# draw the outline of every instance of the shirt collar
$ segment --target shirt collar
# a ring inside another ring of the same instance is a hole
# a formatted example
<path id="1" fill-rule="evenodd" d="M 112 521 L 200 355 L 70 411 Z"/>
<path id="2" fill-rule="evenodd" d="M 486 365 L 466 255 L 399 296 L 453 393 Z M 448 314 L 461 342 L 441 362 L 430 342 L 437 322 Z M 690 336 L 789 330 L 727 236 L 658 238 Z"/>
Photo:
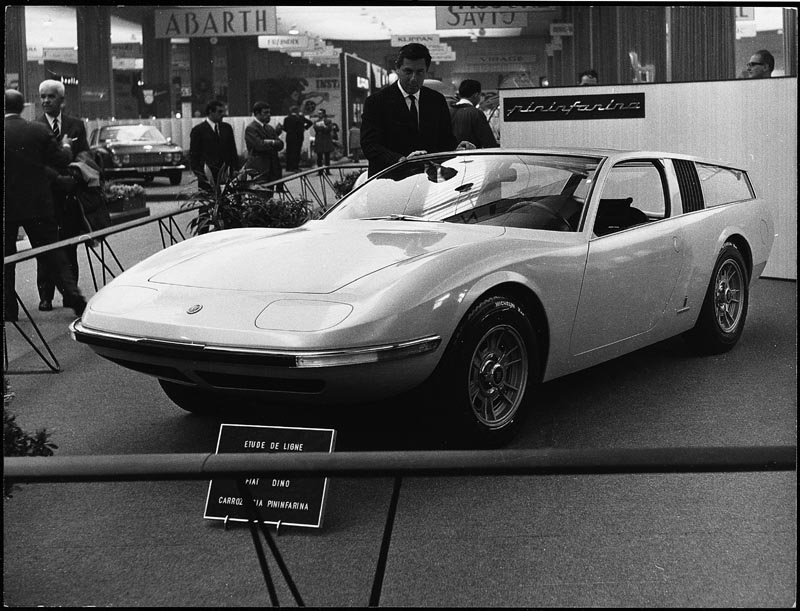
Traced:
<path id="1" fill-rule="evenodd" d="M 469 100 L 465 98 L 461 98 L 457 103 L 456 101 L 456 105 L 467 105 L 474 106 L 472 102 Z"/>
<path id="2" fill-rule="evenodd" d="M 206 122 L 209 124 L 212 129 L 212 131 L 216 131 L 215 126 L 216 124 L 208 118 L 205 118 Z"/>
<path id="3" fill-rule="evenodd" d="M 53 122 L 57 119 L 59 123 L 59 126 L 63 125 L 62 117 L 62 113 L 60 111 L 59 114 L 55 117 L 51 117 L 49 114 L 45 113 L 45 116 L 51 128 L 52 128 L 53 124 Z"/>
<path id="4" fill-rule="evenodd" d="M 398 87 L 401 92 L 405 100 L 409 95 L 413 95 L 417 104 L 417 106 L 419 105 L 419 101 L 421 89 L 416 92 L 417 93 L 411 94 L 410 94 L 403 89 L 399 81 L 397 81 Z"/>

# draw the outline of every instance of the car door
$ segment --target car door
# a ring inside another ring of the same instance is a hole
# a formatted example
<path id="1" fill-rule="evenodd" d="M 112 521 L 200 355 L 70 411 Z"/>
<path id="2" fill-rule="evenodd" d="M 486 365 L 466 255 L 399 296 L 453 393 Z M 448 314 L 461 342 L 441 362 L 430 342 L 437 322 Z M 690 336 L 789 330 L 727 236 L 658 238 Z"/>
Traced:
<path id="1" fill-rule="evenodd" d="M 679 221 L 672 219 L 669 192 L 664 165 L 658 159 L 622 161 L 610 169 L 593 204 L 594 212 L 587 221 L 592 222 L 593 231 L 589 243 L 586 268 L 571 340 L 571 354 L 578 355 L 605 347 L 648 332 L 661 320 L 680 274 L 683 263 L 683 244 Z"/>

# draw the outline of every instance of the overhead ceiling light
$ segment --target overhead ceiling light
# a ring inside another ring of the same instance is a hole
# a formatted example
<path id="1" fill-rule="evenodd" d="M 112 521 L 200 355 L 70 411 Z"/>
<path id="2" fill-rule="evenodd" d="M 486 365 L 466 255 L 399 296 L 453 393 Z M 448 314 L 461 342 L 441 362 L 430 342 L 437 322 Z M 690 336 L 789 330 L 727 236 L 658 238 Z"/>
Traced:
<path id="1" fill-rule="evenodd" d="M 296 25 L 292 25 L 288 32 L 289 34 L 294 36 L 299 34 L 299 31 Z"/>

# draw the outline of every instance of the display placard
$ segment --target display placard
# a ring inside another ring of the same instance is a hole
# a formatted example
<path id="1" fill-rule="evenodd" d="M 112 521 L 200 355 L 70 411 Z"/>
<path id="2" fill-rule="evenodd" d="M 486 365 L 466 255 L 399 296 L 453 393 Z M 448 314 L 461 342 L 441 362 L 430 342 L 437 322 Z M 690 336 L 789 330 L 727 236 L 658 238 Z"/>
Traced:
<path id="1" fill-rule="evenodd" d="M 282 525 L 321 528 L 329 478 L 294 477 L 288 478 L 279 474 L 271 475 L 262 475 L 245 478 L 245 484 L 251 493 L 261 521 Z M 316 429 L 233 424 L 222 423 L 220 427 L 216 453 L 332 452 L 335 444 L 336 431 L 331 429 Z M 248 517 L 245 501 L 234 479 L 210 480 L 204 518 L 248 522 Z"/>
<path id="2" fill-rule="evenodd" d="M 636 93 L 591 95 L 587 94 L 564 96 L 533 96 L 504 98 L 503 103 L 503 114 L 505 122 L 520 121 L 548 121 L 614 119 L 638 119 L 645 118 L 645 93 Z"/>

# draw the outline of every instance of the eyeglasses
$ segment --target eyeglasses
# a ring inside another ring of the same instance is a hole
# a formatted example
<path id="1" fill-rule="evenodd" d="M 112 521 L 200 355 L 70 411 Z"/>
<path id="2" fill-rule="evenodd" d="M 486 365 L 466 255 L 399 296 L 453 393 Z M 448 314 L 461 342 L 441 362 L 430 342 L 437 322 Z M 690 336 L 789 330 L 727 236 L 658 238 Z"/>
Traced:
<path id="1" fill-rule="evenodd" d="M 762 62 L 749 62 L 745 65 L 749 68 L 751 68 L 755 66 L 763 66 L 766 64 Z"/>

